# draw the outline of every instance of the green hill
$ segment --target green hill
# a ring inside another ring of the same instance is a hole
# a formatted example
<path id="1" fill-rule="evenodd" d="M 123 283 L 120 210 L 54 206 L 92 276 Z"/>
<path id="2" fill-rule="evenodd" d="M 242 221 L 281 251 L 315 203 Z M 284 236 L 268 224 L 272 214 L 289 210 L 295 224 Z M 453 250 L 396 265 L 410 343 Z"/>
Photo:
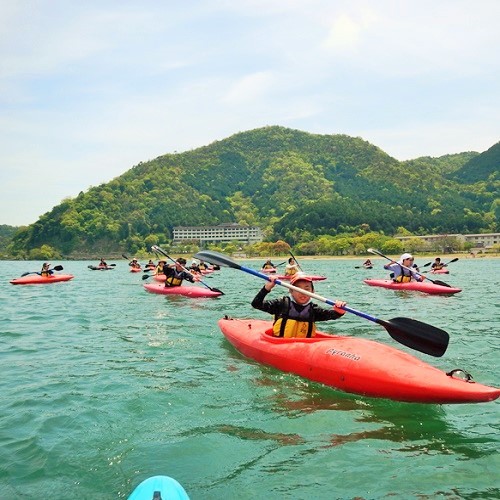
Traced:
<path id="1" fill-rule="evenodd" d="M 483 155 L 471 152 L 437 158 L 424 157 L 401 163 L 365 140 L 344 135 L 320 135 L 274 126 L 240 133 L 192 151 L 165 155 L 136 166 L 109 182 L 80 193 L 76 198 L 66 200 L 31 225 L 19 230 L 13 238 L 13 252 L 20 255 L 46 244 L 69 257 L 85 253 L 132 251 L 171 239 L 173 227 L 181 225 L 213 225 L 225 222 L 260 225 L 269 237 L 294 242 L 323 234 L 335 234 L 362 226 L 392 234 L 401 226 L 415 233 L 496 231 L 498 222 L 495 212 L 498 186 L 492 177 L 481 177 L 481 187 L 475 182 L 468 185 L 460 173 L 468 163 L 479 160 Z"/>

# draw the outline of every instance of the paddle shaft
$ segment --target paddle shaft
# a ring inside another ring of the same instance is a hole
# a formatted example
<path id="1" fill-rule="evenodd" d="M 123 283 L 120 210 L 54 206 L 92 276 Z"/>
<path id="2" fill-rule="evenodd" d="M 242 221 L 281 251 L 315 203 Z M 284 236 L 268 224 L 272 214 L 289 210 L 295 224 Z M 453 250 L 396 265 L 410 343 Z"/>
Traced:
<path id="1" fill-rule="evenodd" d="M 63 270 L 63 266 L 61 265 L 55 265 L 53 269 L 49 269 L 49 271 L 59 271 Z M 41 272 L 37 271 L 33 271 L 35 272 L 29 272 L 23 273 L 21 276 L 23 277 L 32 274 L 36 274 L 41 275 Z"/>
<path id="2" fill-rule="evenodd" d="M 247 267 L 234 263 L 235 264 L 230 266 L 270 282 L 274 281 L 276 284 L 303 294 L 320 301 L 333 306 L 335 305 L 335 301 L 324 297 L 320 295 L 295 286 L 287 282 L 278 279 L 272 280 L 268 275 Z M 380 320 L 368 314 L 349 307 L 346 305 L 341 308 L 346 311 L 379 324 L 383 324 L 383 320 Z"/>
<path id="3" fill-rule="evenodd" d="M 341 307 L 346 311 L 383 326 L 392 338 L 406 346 L 430 355 L 438 357 L 442 356 L 446 350 L 449 342 L 449 336 L 447 332 L 422 322 L 408 318 L 394 318 L 390 320 L 382 320 L 365 313 L 346 306 Z M 272 279 L 267 275 L 253 269 L 237 264 L 236 262 L 220 253 L 208 251 L 201 251 L 196 254 L 195 257 L 204 259 L 213 264 L 215 263 L 224 266 L 234 268 L 268 281 L 272 281 L 291 290 L 294 290 L 300 293 L 333 306 L 335 305 L 335 301 L 328 299 L 317 294 L 297 287 L 289 283 L 276 279 Z"/>
<path id="4" fill-rule="evenodd" d="M 301 271 L 303 271 L 301 267 L 293 253 L 292 253 L 290 249 L 289 252 L 291 256 L 294 260 Z"/>

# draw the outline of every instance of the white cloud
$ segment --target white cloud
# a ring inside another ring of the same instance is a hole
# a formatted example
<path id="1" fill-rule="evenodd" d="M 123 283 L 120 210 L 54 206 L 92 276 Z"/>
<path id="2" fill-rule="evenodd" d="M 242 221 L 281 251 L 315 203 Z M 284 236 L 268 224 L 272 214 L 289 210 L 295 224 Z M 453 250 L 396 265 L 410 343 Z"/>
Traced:
<path id="1" fill-rule="evenodd" d="M 498 0 L 452 0 L 409 2 L 354 0 L 300 0 L 273 3 L 265 0 L 160 2 L 109 1 L 57 2 L 27 0 L 12 2 L 1 1 L 0 31 L 0 175 L 8 175 L 9 183 L 0 183 L 0 223 L 30 223 L 49 208 L 31 183 L 43 171 L 59 183 L 42 196 L 53 196 L 52 207 L 64 197 L 113 178 L 139 162 L 170 152 L 192 149 L 239 132 L 266 125 L 281 125 L 317 133 L 344 133 L 365 138 L 399 159 L 469 150 L 485 150 L 499 139 L 500 91 L 498 87 L 500 61 L 496 54 L 500 39 L 497 23 L 500 13 Z M 10 169 L 19 169 L 24 177 L 16 177 Z"/>
<path id="2" fill-rule="evenodd" d="M 263 97 L 273 87 L 274 79 L 271 72 L 262 72 L 264 71 L 246 75 L 233 84 L 222 100 L 232 104 L 244 102 L 252 102 Z"/>

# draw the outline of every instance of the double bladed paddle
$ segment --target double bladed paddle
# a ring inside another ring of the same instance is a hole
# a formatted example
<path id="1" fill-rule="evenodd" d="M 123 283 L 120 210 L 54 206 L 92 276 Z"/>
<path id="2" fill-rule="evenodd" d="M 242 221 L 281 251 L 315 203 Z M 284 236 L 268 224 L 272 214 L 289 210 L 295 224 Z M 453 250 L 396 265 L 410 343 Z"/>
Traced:
<path id="1" fill-rule="evenodd" d="M 41 273 L 36 271 L 34 272 L 26 272 L 21 275 L 21 277 L 23 277 L 32 274 L 37 274 L 41 275 Z M 63 266 L 61 265 L 57 265 L 51 270 L 59 271 L 63 270 Z"/>
<path id="2" fill-rule="evenodd" d="M 376 323 L 384 327 L 393 339 L 408 347 L 433 356 L 438 357 L 442 356 L 446 351 L 449 341 L 449 335 L 446 331 L 414 319 L 399 317 L 388 320 L 382 320 L 360 311 L 351 308 L 346 305 L 342 308 L 346 311 L 368 320 Z M 217 252 L 203 250 L 197 253 L 195 257 L 218 265 L 240 270 L 258 277 L 267 281 L 273 281 L 277 284 L 292 290 L 294 290 L 330 305 L 335 305 L 335 301 L 323 297 L 315 293 L 297 287 L 287 282 L 283 282 L 278 279 L 273 280 L 267 275 L 250 268 L 237 264 L 234 260 L 224 255 Z"/>
<path id="3" fill-rule="evenodd" d="M 289 253 L 296 263 L 300 271 L 303 271 L 299 263 L 293 253 L 289 250 Z"/>
<path id="4" fill-rule="evenodd" d="M 444 267 L 448 266 L 448 264 L 455 262 L 459 260 L 459 258 L 458 257 L 451 260 L 446 263 L 443 264 Z M 431 262 L 429 262 L 425 264 L 421 267 L 427 267 L 433 263 Z"/>
<path id="5" fill-rule="evenodd" d="M 393 259 L 390 258 L 386 256 L 377 250 L 372 248 L 368 248 L 367 251 L 373 254 L 378 255 L 394 263 Z M 437 285 L 448 287 L 452 287 L 450 285 L 440 280 L 433 280 L 429 278 L 425 277 L 427 280 Z M 410 271 L 413 273 L 418 271 L 416 271 L 408 267 L 398 263 L 401 267 Z"/>
<path id="6" fill-rule="evenodd" d="M 180 264 L 166 253 L 165 251 L 158 246 L 154 244 L 151 248 L 154 252 L 158 252 L 160 253 L 176 264 L 179 264 L 183 270 L 192 276 L 194 275 L 187 269 L 182 265 Z M 196 279 L 210 290 L 214 292 L 221 293 L 219 294 L 224 295 L 224 291 L 223 293 L 220 289 L 213 287 L 211 287 L 206 283 L 200 279 Z M 145 279 L 144 277 L 143 275 L 143 279 Z"/>

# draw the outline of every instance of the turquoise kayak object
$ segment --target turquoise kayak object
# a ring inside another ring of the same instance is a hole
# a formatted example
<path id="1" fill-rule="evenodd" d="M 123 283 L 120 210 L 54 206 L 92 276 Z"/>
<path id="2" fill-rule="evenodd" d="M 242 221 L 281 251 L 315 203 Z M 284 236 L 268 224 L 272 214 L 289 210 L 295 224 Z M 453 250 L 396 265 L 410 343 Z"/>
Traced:
<path id="1" fill-rule="evenodd" d="M 189 500 L 189 496 L 179 482 L 169 476 L 157 475 L 149 478 L 141 482 L 134 490 L 127 500 Z"/>

